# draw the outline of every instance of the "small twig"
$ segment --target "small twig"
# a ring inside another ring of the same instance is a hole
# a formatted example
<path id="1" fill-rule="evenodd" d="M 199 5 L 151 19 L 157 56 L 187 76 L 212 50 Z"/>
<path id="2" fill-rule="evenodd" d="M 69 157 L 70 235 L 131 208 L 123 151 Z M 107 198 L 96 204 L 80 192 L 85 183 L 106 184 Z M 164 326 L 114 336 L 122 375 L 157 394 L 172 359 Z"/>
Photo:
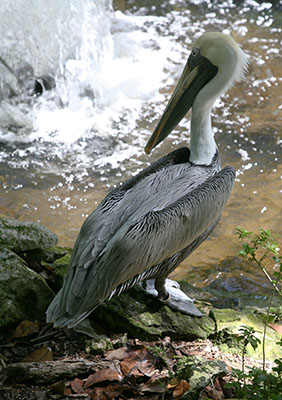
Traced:
<path id="1" fill-rule="evenodd" d="M 282 293 L 276 284 L 266 270 L 260 262 L 260 260 L 258 260 L 254 257 L 256 256 L 252 256 L 252 261 L 255 261 L 257 264 L 261 269 L 267 278 L 275 289 L 279 294 L 281 297 L 282 295 Z"/>
<path id="2" fill-rule="evenodd" d="M 44 341 L 53 337 L 59 337 L 64 335 L 64 333 L 59 331 L 54 331 L 49 333 L 48 333 L 44 335 L 40 336 L 30 340 L 30 342 L 35 344 L 36 343 L 40 343 Z"/>
<path id="3" fill-rule="evenodd" d="M 267 309 L 266 322 L 265 320 L 263 335 L 262 347 L 263 357 L 263 370 L 265 373 L 265 364 L 266 360 L 265 349 L 266 331 L 268 324 L 269 318 L 270 308 L 274 293 L 274 290 L 272 290 Z"/>

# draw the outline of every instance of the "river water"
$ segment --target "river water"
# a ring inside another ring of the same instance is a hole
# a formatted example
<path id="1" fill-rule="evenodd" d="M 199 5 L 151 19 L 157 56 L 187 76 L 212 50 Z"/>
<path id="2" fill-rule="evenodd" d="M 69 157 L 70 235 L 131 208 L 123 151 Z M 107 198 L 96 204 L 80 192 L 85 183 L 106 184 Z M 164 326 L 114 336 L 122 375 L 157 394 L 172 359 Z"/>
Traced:
<path id="1" fill-rule="evenodd" d="M 144 155 L 143 148 L 152 131 L 181 72 L 195 37 L 206 31 L 219 31 L 232 34 L 249 56 L 250 64 L 246 78 L 218 101 L 213 113 L 213 125 L 223 165 L 231 165 L 238 171 L 235 187 L 218 226 L 209 239 L 187 260 L 177 269 L 173 276 L 204 284 L 211 282 L 221 275 L 240 277 L 249 273 L 235 257 L 240 245 L 234 233 L 235 227 L 239 225 L 251 230 L 266 228 L 278 234 L 282 234 L 281 211 L 282 184 L 281 151 L 281 80 L 281 36 L 282 18 L 278 2 L 257 2 L 253 0 L 231 1 L 191 1 L 188 6 L 186 0 L 118 0 L 113 4 L 108 0 L 59 0 L 52 4 L 43 0 L 18 1 L 2 0 L 0 15 L 0 99 L 0 215 L 24 220 L 39 221 L 58 235 L 60 245 L 72 246 L 84 219 L 113 187 L 176 147 L 189 144 L 189 115 L 161 146 L 149 156 Z M 44 90 L 41 96 L 34 96 L 34 81 L 42 82 L 43 76 L 51 76 L 57 86 L 51 90 Z"/>

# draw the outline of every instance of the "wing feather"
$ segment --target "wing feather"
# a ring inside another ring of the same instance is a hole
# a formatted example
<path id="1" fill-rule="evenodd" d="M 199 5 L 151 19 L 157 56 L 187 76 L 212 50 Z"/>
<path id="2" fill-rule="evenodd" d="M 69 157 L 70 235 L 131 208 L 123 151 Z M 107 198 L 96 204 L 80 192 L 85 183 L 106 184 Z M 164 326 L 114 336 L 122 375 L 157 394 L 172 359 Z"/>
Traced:
<path id="1" fill-rule="evenodd" d="M 231 193 L 235 177 L 235 171 L 229 167 L 225 168 L 188 194 L 162 210 L 148 212 L 142 216 L 137 213 L 131 217 L 113 237 L 108 243 L 100 255 L 96 265 L 90 272 L 84 294 L 81 298 L 77 313 L 79 314 L 95 307 L 108 298 L 117 286 L 143 272 L 147 269 L 161 262 L 185 248 L 213 224 L 221 215 L 224 205 Z"/>
<path id="2" fill-rule="evenodd" d="M 80 297 L 88 275 L 87 270 L 92 267 L 101 252 L 112 237 L 119 228 L 130 215 L 136 211 L 144 199 L 144 193 L 135 202 L 129 201 L 126 206 L 124 199 L 136 186 L 152 176 L 156 175 L 164 169 L 170 166 L 187 163 L 190 153 L 188 148 L 183 147 L 170 153 L 149 166 L 114 190 L 109 193 L 96 209 L 90 215 L 85 221 L 82 227 L 75 244 L 67 273 L 65 278 L 63 287 L 49 307 L 47 313 L 47 320 L 55 320 L 61 316 L 66 312 L 70 313 L 75 312 L 78 307 Z M 147 191 L 145 194 L 148 198 L 151 192 Z"/>

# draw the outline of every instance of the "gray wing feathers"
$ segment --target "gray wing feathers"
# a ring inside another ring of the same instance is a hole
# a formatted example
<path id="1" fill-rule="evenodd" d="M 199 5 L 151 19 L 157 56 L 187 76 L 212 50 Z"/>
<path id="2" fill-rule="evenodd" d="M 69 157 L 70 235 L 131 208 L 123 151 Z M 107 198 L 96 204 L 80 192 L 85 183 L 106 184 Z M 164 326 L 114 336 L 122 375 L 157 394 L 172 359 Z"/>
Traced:
<path id="1" fill-rule="evenodd" d="M 88 275 L 87 271 L 95 262 L 100 253 L 104 248 L 109 240 L 133 211 L 141 204 L 143 192 L 139 197 L 135 196 L 134 201 L 130 200 L 124 201 L 125 197 L 141 182 L 151 176 L 162 171 L 166 167 L 188 162 L 189 156 L 189 148 L 181 148 L 172 152 L 151 165 L 110 193 L 85 221 L 75 244 L 70 262 L 70 265 L 65 278 L 63 287 L 49 307 L 47 313 L 47 320 L 54 320 L 59 317 L 67 311 L 71 313 L 77 309 L 80 299 L 84 282 Z M 150 194 L 147 190 L 147 198 Z M 140 202 L 135 200 L 138 198 Z"/>
<path id="2" fill-rule="evenodd" d="M 109 241 L 100 255 L 95 268 L 91 270 L 87 280 L 87 286 L 80 294 L 81 301 L 77 303 L 75 308 L 81 313 L 93 308 L 108 298 L 117 286 L 143 272 L 154 265 L 162 262 L 167 258 L 180 251 L 187 246 L 213 224 L 218 219 L 231 192 L 235 178 L 234 169 L 227 167 L 207 180 L 201 185 L 188 194 L 162 210 L 148 212 L 142 216 L 135 213 Z"/>

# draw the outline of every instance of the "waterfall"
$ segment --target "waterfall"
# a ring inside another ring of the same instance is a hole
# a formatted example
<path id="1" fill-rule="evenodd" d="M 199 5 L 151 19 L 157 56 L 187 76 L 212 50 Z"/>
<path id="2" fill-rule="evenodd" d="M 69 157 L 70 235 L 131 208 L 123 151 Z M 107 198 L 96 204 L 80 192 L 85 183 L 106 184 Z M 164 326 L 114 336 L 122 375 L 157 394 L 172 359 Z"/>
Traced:
<path id="1" fill-rule="evenodd" d="M 34 169 L 39 173 L 43 169 L 56 174 L 71 172 L 80 175 L 80 171 L 107 164 L 115 166 L 141 152 L 156 109 L 165 96 L 158 91 L 166 79 L 168 67 L 164 70 L 169 58 L 177 61 L 182 56 L 167 34 L 160 36 L 160 29 L 167 33 L 168 19 L 156 16 L 128 15 L 113 10 L 111 0 L 16 0 L 2 0 L 0 11 L 0 140 L 2 147 L 0 162 L 18 169 Z M 137 125 L 140 118 L 144 121 L 141 130 Z M 147 106 L 145 118 L 143 105 Z"/>
<path id="2" fill-rule="evenodd" d="M 89 84 L 94 93 L 99 96 L 101 89 L 99 81 L 99 76 L 105 62 L 112 56 L 112 40 L 110 32 L 111 17 L 113 13 L 111 6 L 111 0 L 60 0 L 56 1 L 34 0 L 3 0 L 1 4 L 0 19 L 0 55 L 5 64 L 0 63 L 1 81 L 0 93 L 2 99 L 19 91 L 19 84 L 24 84 L 24 79 L 36 77 L 52 75 L 57 82 L 64 81 L 68 90 L 72 84 L 77 86 L 81 85 L 80 91 L 84 91 Z"/>
<path id="3" fill-rule="evenodd" d="M 6 138 L 11 136 L 11 132 L 16 133 L 18 139 L 23 135 L 28 135 L 32 133 L 36 136 L 56 131 L 60 131 L 63 126 L 68 127 L 68 122 L 79 124 L 78 120 L 83 116 L 77 112 L 85 111 L 86 103 L 93 108 L 98 108 L 102 106 L 103 93 L 106 89 L 106 83 L 103 77 L 104 66 L 111 63 L 113 58 L 113 39 L 110 31 L 111 27 L 111 21 L 114 15 L 110 0 L 61 0 L 49 2 L 42 0 L 18 0 L 14 2 L 10 0 L 3 0 L 1 4 L 0 19 L 0 72 L 1 76 L 0 89 L 0 129 Z M 47 83 L 51 81 L 52 94 L 47 93 L 40 99 L 35 98 L 36 85 L 43 86 L 38 90 L 43 91 L 45 86 L 42 82 Z M 81 132 L 73 135 L 70 129 L 68 137 L 72 141 L 76 140 Z M 71 111 L 78 113 L 76 119 Z M 61 139 L 65 138 L 63 132 Z"/>

